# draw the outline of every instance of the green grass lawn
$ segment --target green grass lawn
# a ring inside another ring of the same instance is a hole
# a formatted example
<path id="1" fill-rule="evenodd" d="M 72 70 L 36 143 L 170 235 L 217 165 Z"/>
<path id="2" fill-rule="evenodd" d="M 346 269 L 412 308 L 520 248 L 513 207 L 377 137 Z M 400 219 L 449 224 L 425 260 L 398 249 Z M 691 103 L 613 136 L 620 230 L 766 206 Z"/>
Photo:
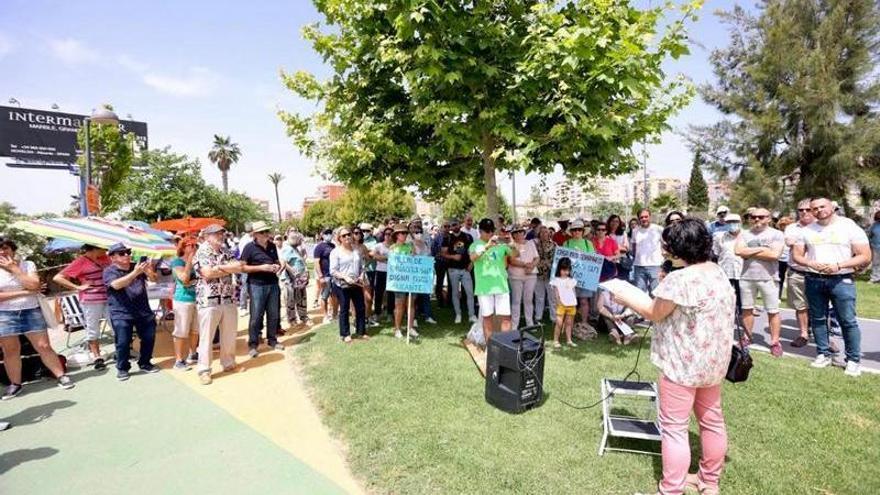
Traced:
<path id="1" fill-rule="evenodd" d="M 637 347 L 615 347 L 603 339 L 582 344 L 579 348 L 548 352 L 545 367 L 545 403 L 519 416 L 501 412 L 484 402 L 484 382 L 460 342 L 467 326 L 450 324 L 450 313 L 439 311 L 440 326 L 421 325 L 422 342 L 411 346 L 393 338 L 386 327 L 369 342 L 340 343 L 334 326 L 322 326 L 314 337 L 294 350 L 327 425 L 347 445 L 351 469 L 373 493 L 501 494 L 506 493 L 602 494 L 653 493 L 661 470 L 659 457 L 624 453 L 596 454 L 601 435 L 601 408 L 574 410 L 555 399 L 581 404 L 597 402 L 601 377 L 623 377 L 635 363 Z M 840 369 L 812 370 L 805 359 L 774 359 L 763 353 L 755 353 L 756 364 L 748 383 L 724 385 L 724 407 L 730 438 L 729 459 L 722 480 L 723 493 L 750 494 L 817 493 L 849 494 L 880 493 L 880 377 L 865 374 L 859 379 L 847 378 Z M 646 341 L 638 368 L 643 379 L 654 380 L 658 374 L 649 361 Z M 698 438 L 692 434 L 693 449 L 698 452 Z"/>
<path id="2" fill-rule="evenodd" d="M 857 311 L 859 316 L 867 318 L 880 319 L 880 284 L 872 284 L 865 280 L 857 280 Z"/>

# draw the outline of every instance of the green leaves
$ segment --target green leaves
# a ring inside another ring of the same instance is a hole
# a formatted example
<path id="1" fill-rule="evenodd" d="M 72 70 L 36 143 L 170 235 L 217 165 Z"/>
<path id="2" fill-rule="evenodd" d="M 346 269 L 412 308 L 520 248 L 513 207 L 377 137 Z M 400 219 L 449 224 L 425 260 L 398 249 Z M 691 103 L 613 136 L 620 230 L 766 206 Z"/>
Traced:
<path id="1" fill-rule="evenodd" d="M 686 53 L 686 36 L 680 21 L 658 34 L 662 13 L 672 12 L 672 5 L 640 12 L 627 1 L 570 2 L 562 5 L 552 1 L 512 0 L 501 2 L 390 0 L 315 0 L 316 9 L 327 17 L 326 34 L 318 24 L 304 29 L 308 41 L 332 64 L 332 76 L 322 81 L 306 73 L 282 74 L 283 84 L 300 97 L 316 102 L 318 110 L 311 114 L 278 113 L 297 148 L 322 164 L 322 172 L 345 183 L 361 185 L 388 178 L 397 186 L 415 186 L 428 197 L 442 197 L 451 183 L 483 184 L 497 169 L 550 173 L 558 163 L 571 175 L 612 174 L 628 172 L 636 166 L 629 149 L 634 143 L 664 130 L 667 119 L 688 102 L 691 93 L 686 85 L 665 79 L 661 65 L 665 58 Z M 685 15 L 698 7 L 686 4 Z"/>

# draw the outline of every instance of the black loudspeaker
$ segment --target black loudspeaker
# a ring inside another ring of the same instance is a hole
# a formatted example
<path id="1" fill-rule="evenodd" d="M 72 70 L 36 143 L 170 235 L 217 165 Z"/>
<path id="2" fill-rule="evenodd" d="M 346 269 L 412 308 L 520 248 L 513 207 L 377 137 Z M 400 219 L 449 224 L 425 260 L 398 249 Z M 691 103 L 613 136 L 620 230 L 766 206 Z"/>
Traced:
<path id="1" fill-rule="evenodd" d="M 543 394 L 544 349 L 543 336 L 539 338 L 528 331 L 542 328 L 540 327 L 527 327 L 517 331 L 499 332 L 493 333 L 487 348 L 487 356 L 485 397 L 488 403 L 506 412 L 519 413 L 540 404 Z"/>

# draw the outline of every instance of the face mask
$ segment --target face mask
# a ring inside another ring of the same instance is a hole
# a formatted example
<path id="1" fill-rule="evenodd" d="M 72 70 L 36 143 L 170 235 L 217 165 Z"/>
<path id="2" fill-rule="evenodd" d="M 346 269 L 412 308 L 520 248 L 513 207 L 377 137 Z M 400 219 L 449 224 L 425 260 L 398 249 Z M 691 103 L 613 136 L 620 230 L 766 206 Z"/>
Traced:
<path id="1" fill-rule="evenodd" d="M 326 242 L 330 242 L 332 239 L 332 234 L 326 234 L 324 235 L 323 236 L 323 240 Z"/>

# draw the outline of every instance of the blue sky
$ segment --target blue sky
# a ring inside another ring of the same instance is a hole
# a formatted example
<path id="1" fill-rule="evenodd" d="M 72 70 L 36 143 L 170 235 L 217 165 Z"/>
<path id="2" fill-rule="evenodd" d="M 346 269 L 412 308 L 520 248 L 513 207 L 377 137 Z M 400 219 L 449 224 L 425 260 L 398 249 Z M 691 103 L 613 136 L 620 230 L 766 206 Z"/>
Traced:
<path id="1" fill-rule="evenodd" d="M 207 181 L 220 185 L 219 173 L 206 157 L 214 134 L 230 135 L 242 148 L 242 160 L 230 171 L 230 187 L 274 202 L 272 187 L 266 176 L 276 170 L 287 177 L 280 185 L 282 210 L 294 209 L 323 182 L 313 172 L 315 165 L 296 151 L 276 116 L 277 109 L 308 110 L 311 104 L 292 97 L 281 84 L 278 71 L 304 69 L 322 75 L 328 71 L 299 34 L 302 25 L 320 20 L 310 0 L 248 2 L 230 1 L 182 1 L 119 2 L 104 0 L 65 2 L 41 0 L 1 0 L 0 9 L 0 105 L 15 97 L 23 107 L 45 109 L 56 103 L 61 111 L 85 114 L 106 101 L 114 105 L 121 118 L 129 114 L 136 120 L 148 122 L 151 147 L 171 146 L 174 151 L 200 158 Z M 76 178 L 63 172 L 13 169 L 0 165 L 1 201 L 10 201 L 26 212 L 62 211 L 77 188 Z M 691 38 L 706 47 L 693 46 L 691 55 L 668 65 L 669 73 L 683 73 L 698 83 L 711 80 L 708 51 L 727 42 L 726 31 L 712 11 L 732 6 L 732 0 L 708 1 L 698 22 L 690 27 Z M 655 175 L 688 177 L 691 156 L 675 133 L 665 133 L 659 145 L 649 147 L 648 166 Z M 670 123 L 678 130 L 690 124 L 716 121 L 719 115 L 697 99 Z M 524 198 L 538 178 L 517 176 L 517 198 Z M 506 195 L 510 194 L 509 180 L 502 178 L 499 183 Z"/>

